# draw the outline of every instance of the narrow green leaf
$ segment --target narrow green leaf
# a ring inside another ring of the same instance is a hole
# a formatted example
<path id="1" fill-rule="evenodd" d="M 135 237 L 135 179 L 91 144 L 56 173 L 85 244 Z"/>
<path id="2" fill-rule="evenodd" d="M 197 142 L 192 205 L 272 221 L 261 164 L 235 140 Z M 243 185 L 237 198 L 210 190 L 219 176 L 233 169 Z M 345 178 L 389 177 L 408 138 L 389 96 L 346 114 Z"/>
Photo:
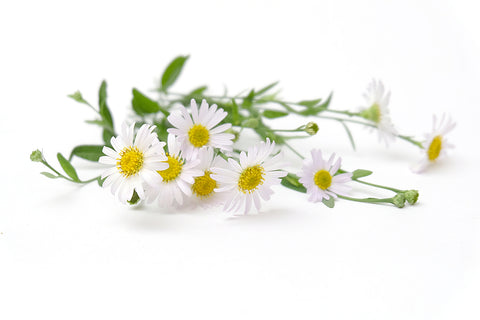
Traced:
<path id="1" fill-rule="evenodd" d="M 111 146 L 111 139 L 114 135 L 111 130 L 105 129 L 104 129 L 102 133 L 102 137 L 105 144 L 105 145 L 110 146 Z"/>
<path id="2" fill-rule="evenodd" d="M 339 121 L 343 126 L 346 131 L 349 138 L 351 144 L 354 151 L 356 151 L 356 147 L 354 139 L 352 134 L 349 128 L 348 127 L 344 122 L 345 121 Z"/>
<path id="3" fill-rule="evenodd" d="M 264 110 L 263 112 L 263 116 L 267 118 L 272 119 L 286 116 L 289 114 L 286 112 L 274 110 Z"/>
<path id="4" fill-rule="evenodd" d="M 105 179 L 101 179 L 101 177 L 98 177 L 97 182 L 100 187 L 102 187 L 104 182 L 106 178 Z"/>
<path id="5" fill-rule="evenodd" d="M 79 145 L 74 148 L 71 152 L 69 159 L 70 160 L 75 156 L 91 161 L 98 162 L 99 158 L 104 155 L 102 151 L 103 149 L 103 145 Z"/>
<path id="6" fill-rule="evenodd" d="M 288 188 L 299 192 L 306 193 L 306 189 L 299 181 L 299 177 L 291 173 L 288 174 L 288 175 L 282 178 L 281 183 L 284 186 Z"/>
<path id="7" fill-rule="evenodd" d="M 52 179 L 56 179 L 60 177 L 49 172 L 41 172 L 41 174 L 48 178 Z"/>
<path id="8" fill-rule="evenodd" d="M 165 92 L 166 92 L 169 87 L 173 85 L 179 76 L 183 68 L 185 63 L 189 57 L 190 56 L 178 56 L 168 65 L 163 73 L 161 80 L 161 90 Z"/>
<path id="9" fill-rule="evenodd" d="M 323 110 L 328 108 L 332 98 L 333 94 L 333 92 L 331 92 L 325 102 L 324 102 L 319 106 L 318 107 L 319 110 Z"/>
<path id="10" fill-rule="evenodd" d="M 330 196 L 331 197 L 327 200 L 324 198 L 322 201 L 323 204 L 330 208 L 334 208 L 335 205 L 334 198 Z"/>
<path id="11" fill-rule="evenodd" d="M 321 102 L 322 99 L 317 99 L 313 100 L 304 100 L 297 103 L 297 105 L 299 105 L 304 106 L 308 108 L 312 108 L 316 106 L 317 104 Z"/>
<path id="12" fill-rule="evenodd" d="M 237 125 L 240 123 L 240 119 L 239 108 L 235 100 L 236 99 L 232 99 L 232 123 L 233 125 Z"/>
<path id="13" fill-rule="evenodd" d="M 139 115 L 161 112 L 167 116 L 169 115 L 168 111 L 163 108 L 155 101 L 149 98 L 145 95 L 135 88 L 133 88 L 132 91 L 133 96 L 132 101 L 132 106 L 135 112 Z"/>
<path id="14" fill-rule="evenodd" d="M 77 173 L 75 169 L 67 159 L 60 153 L 58 153 L 57 156 L 57 158 L 61 166 L 67 175 L 75 181 L 78 182 L 80 181 L 78 177 Z"/>
<path id="15" fill-rule="evenodd" d="M 138 203 L 140 200 L 138 193 L 134 190 L 132 197 L 128 202 L 130 205 L 134 205 Z"/>
<path id="16" fill-rule="evenodd" d="M 243 101 L 242 105 L 247 109 L 252 107 L 253 103 L 253 99 L 255 95 L 255 91 L 252 89 L 249 93 L 246 98 L 243 99 Z"/>
<path id="17" fill-rule="evenodd" d="M 99 112 L 105 125 L 113 131 L 114 130 L 113 119 L 113 118 L 107 104 L 107 84 L 105 80 L 103 80 L 99 89 Z"/>
<path id="18" fill-rule="evenodd" d="M 274 82 L 266 86 L 255 93 L 256 96 L 259 96 L 263 94 L 264 93 L 265 93 L 274 87 L 279 83 L 279 81 L 275 81 L 277 82 Z"/>
<path id="19" fill-rule="evenodd" d="M 352 179 L 356 179 L 368 176 L 372 174 L 373 172 L 369 170 L 359 169 L 355 170 L 354 170 L 352 174 Z"/>
<path id="20" fill-rule="evenodd" d="M 192 98 L 199 97 L 203 97 L 204 93 L 208 88 L 207 86 L 202 86 L 192 90 L 189 94 L 189 96 L 194 97 Z"/>

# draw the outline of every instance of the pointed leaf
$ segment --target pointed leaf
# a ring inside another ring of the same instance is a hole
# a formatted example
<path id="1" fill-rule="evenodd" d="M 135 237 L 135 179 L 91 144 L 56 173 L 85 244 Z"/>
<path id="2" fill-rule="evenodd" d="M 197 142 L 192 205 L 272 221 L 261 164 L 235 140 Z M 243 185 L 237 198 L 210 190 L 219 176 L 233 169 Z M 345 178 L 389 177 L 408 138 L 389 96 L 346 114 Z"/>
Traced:
<path id="1" fill-rule="evenodd" d="M 79 145 L 72 150 L 69 158 L 70 160 L 75 156 L 91 161 L 98 162 L 99 158 L 104 155 L 102 151 L 103 149 L 103 145 Z"/>
<path id="2" fill-rule="evenodd" d="M 72 94 L 68 95 L 68 97 L 69 97 L 80 103 L 85 104 L 89 106 L 91 106 L 90 103 L 85 100 L 82 95 L 80 91 L 77 91 Z"/>
<path id="3" fill-rule="evenodd" d="M 286 112 L 274 110 L 264 110 L 263 112 L 263 116 L 267 118 L 272 119 L 286 116 L 289 114 Z"/>
<path id="4" fill-rule="evenodd" d="M 155 101 L 151 99 L 145 95 L 135 88 L 133 88 L 132 91 L 133 96 L 132 101 L 132 106 L 135 112 L 139 115 L 161 112 L 167 116 L 169 115 L 168 111 L 163 108 Z"/>
<path id="5" fill-rule="evenodd" d="M 352 175 L 352 179 L 356 179 L 368 176 L 372 174 L 373 172 L 369 170 L 360 169 L 356 169 L 358 170 L 353 171 Z"/>
<path id="6" fill-rule="evenodd" d="M 58 153 L 57 156 L 57 158 L 61 166 L 67 175 L 75 181 L 80 181 L 78 177 L 77 173 L 75 169 L 67 159 L 60 153 Z"/>
<path id="7" fill-rule="evenodd" d="M 178 56 L 169 64 L 163 73 L 161 80 L 161 90 L 165 92 L 166 92 L 169 87 L 173 85 L 179 76 L 183 68 L 185 63 L 189 57 L 190 56 Z"/>
<path id="8" fill-rule="evenodd" d="M 331 195 L 327 201 L 325 198 L 322 200 L 322 203 L 326 206 L 330 208 L 334 208 L 335 204 L 334 198 Z"/>
<path id="9" fill-rule="evenodd" d="M 56 179 L 60 177 L 49 172 L 41 172 L 42 175 L 47 176 L 45 177 L 52 179 Z"/>
<path id="10" fill-rule="evenodd" d="M 317 104 L 321 102 L 322 99 L 317 99 L 313 100 L 304 100 L 297 103 L 297 105 L 299 105 L 304 106 L 308 108 L 312 108 L 316 106 Z"/>
<path id="11" fill-rule="evenodd" d="M 354 151 L 356 151 L 356 147 L 354 139 L 352 134 L 349 128 L 348 127 L 344 122 L 345 121 L 339 121 L 343 126 L 346 131 L 349 138 L 351 144 Z"/>
<path id="12" fill-rule="evenodd" d="M 279 81 L 275 81 L 277 82 L 274 82 L 266 86 L 255 93 L 256 96 L 259 96 L 268 91 L 274 87 L 279 83 Z"/>

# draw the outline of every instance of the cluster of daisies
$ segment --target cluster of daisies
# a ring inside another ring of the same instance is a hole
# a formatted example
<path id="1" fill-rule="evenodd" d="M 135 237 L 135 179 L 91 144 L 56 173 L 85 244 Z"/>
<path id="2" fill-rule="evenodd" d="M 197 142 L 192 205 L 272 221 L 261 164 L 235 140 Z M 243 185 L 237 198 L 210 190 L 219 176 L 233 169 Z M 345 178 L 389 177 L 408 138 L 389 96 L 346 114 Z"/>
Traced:
<path id="1" fill-rule="evenodd" d="M 275 143 L 267 139 L 252 146 L 245 152 L 235 153 L 232 148 L 234 136 L 226 131 L 232 126 L 228 123 L 220 124 L 227 114 L 224 110 L 214 105 L 210 106 L 203 99 L 200 109 L 192 99 L 190 112 L 183 106 L 169 115 L 167 119 L 173 127 L 168 129 L 167 143 L 159 140 L 155 131 L 155 126 L 143 124 L 135 135 L 135 123 L 128 126 L 124 124 L 120 135 L 111 139 L 112 148 L 104 146 L 103 155 L 98 162 L 111 166 L 102 173 L 103 187 L 109 188 L 120 202 L 127 203 L 136 193 L 140 199 L 149 203 L 157 200 L 160 206 L 179 206 L 187 203 L 205 205 L 223 205 L 226 211 L 249 213 L 253 206 L 259 211 L 262 200 L 269 200 L 273 193 L 272 186 L 280 184 L 287 172 L 281 169 L 285 166 L 282 152 L 276 152 Z M 308 200 L 316 202 L 348 192 L 347 182 L 351 181 L 351 173 L 336 174 L 341 165 L 341 159 L 332 155 L 328 160 L 324 159 L 320 150 L 311 150 L 312 158 L 305 161 L 303 169 L 299 176 L 310 196 Z"/>

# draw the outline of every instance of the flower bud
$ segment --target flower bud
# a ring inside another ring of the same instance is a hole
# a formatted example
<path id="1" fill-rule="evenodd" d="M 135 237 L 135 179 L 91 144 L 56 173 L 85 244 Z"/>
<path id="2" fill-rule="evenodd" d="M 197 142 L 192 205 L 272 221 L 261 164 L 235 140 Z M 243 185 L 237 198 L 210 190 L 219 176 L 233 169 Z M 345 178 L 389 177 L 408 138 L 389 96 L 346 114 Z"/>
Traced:
<path id="1" fill-rule="evenodd" d="M 41 162 L 44 161 L 43 155 L 41 151 L 37 149 L 38 150 L 33 151 L 30 156 L 31 161 L 37 162 Z"/>
<path id="2" fill-rule="evenodd" d="M 405 197 L 409 204 L 412 205 L 416 203 L 418 199 L 419 195 L 419 192 L 416 190 L 409 190 L 404 193 L 405 195 Z"/>
<path id="3" fill-rule="evenodd" d="M 318 125 L 314 122 L 310 122 L 306 124 L 304 131 L 310 135 L 312 136 L 316 134 L 317 133 L 319 129 Z"/>
<path id="4" fill-rule="evenodd" d="M 399 208 L 403 208 L 405 205 L 405 200 L 406 202 L 405 195 L 402 193 L 398 193 L 394 198 L 393 196 L 393 201 L 392 201 L 395 206 Z"/>

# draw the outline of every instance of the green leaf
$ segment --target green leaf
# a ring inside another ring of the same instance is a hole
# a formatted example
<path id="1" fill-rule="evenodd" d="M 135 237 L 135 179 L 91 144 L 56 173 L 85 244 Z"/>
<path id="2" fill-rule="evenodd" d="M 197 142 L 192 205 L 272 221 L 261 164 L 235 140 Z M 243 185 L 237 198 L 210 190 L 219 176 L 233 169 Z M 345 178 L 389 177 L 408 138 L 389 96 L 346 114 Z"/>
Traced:
<path id="1" fill-rule="evenodd" d="M 372 174 L 373 172 L 369 170 L 359 169 L 352 171 L 352 179 L 356 179 L 368 176 Z"/>
<path id="2" fill-rule="evenodd" d="M 132 101 L 132 106 L 135 112 L 139 115 L 143 115 L 145 114 L 161 112 L 167 116 L 169 115 L 168 111 L 164 109 L 155 101 L 149 98 L 135 88 L 133 88 L 132 91 L 133 96 Z"/>
<path id="3" fill-rule="evenodd" d="M 101 179 L 101 177 L 98 177 L 97 182 L 100 187 L 102 187 L 104 182 L 106 179 L 107 178 Z"/>
<path id="4" fill-rule="evenodd" d="M 167 141 L 168 134 L 167 129 L 167 124 L 165 118 L 164 118 L 160 121 L 155 121 L 154 123 L 156 126 L 156 132 L 159 140 L 162 141 Z"/>
<path id="5" fill-rule="evenodd" d="M 113 118 L 107 104 L 107 84 L 105 80 L 103 80 L 99 90 L 99 112 L 105 125 L 112 131 L 114 130 L 113 119 Z"/>
<path id="6" fill-rule="evenodd" d="M 75 156 L 91 161 L 98 162 L 99 158 L 104 155 L 102 151 L 103 149 L 103 145 L 80 145 L 78 146 L 77 146 L 72 150 L 69 158 L 70 160 Z"/>
<path id="7" fill-rule="evenodd" d="M 239 108 L 235 100 L 236 99 L 232 99 L 232 123 L 233 125 L 237 125 L 240 123 L 240 119 Z"/>
<path id="8" fill-rule="evenodd" d="M 138 203 L 140 200 L 140 199 L 137 192 L 134 190 L 133 194 L 131 199 L 127 201 L 130 205 L 134 205 Z"/>
<path id="9" fill-rule="evenodd" d="M 189 96 L 194 97 L 192 98 L 199 97 L 203 97 L 204 93 L 208 88 L 207 86 L 202 86 L 192 90 L 189 94 Z"/>
<path id="10" fill-rule="evenodd" d="M 322 99 L 317 99 L 313 100 L 304 100 L 297 103 L 297 105 L 299 105 L 304 106 L 308 108 L 312 108 L 316 106 L 317 104 L 321 102 Z"/>
<path id="11" fill-rule="evenodd" d="M 163 73 L 161 80 L 161 90 L 165 92 L 166 92 L 169 87 L 173 85 L 179 76 L 182 70 L 185 63 L 189 57 L 190 56 L 178 56 L 169 64 Z"/>
<path id="12" fill-rule="evenodd" d="M 334 199 L 331 195 L 327 201 L 324 197 L 324 199 L 322 201 L 323 204 L 330 208 L 334 208 L 335 204 Z"/>
<path id="13" fill-rule="evenodd" d="M 57 158 L 60 164 L 67 175 L 75 181 L 78 182 L 80 181 L 78 177 L 77 173 L 75 169 L 67 159 L 60 153 L 58 153 L 57 156 Z"/>
<path id="14" fill-rule="evenodd" d="M 291 173 L 288 173 L 287 176 L 283 177 L 281 181 L 282 185 L 288 188 L 299 192 L 306 193 L 306 188 L 299 181 L 299 177 Z"/>
<path id="15" fill-rule="evenodd" d="M 263 116 L 267 118 L 272 119 L 286 116 L 289 114 L 286 112 L 274 110 L 266 110 L 264 111 L 263 112 Z"/>
<path id="16" fill-rule="evenodd" d="M 56 179 L 60 177 L 49 172 L 41 172 L 41 174 L 48 178 L 52 179 Z"/>
<path id="17" fill-rule="evenodd" d="M 252 107 L 253 103 L 253 99 L 255 95 L 255 93 L 253 89 L 249 92 L 249 93 L 246 98 L 243 99 L 243 101 L 242 105 L 247 109 Z"/>
<path id="18" fill-rule="evenodd" d="M 68 97 L 69 97 L 80 103 L 85 104 L 89 106 L 91 106 L 90 103 L 85 100 L 82 95 L 80 91 L 77 91 L 72 94 L 68 95 Z"/>
<path id="19" fill-rule="evenodd" d="M 111 130 L 105 129 L 104 129 L 102 133 L 102 137 L 105 144 L 105 145 L 110 146 L 111 146 L 111 139 L 114 135 Z"/>
<path id="20" fill-rule="evenodd" d="M 349 138 L 351 144 L 354 151 L 356 151 L 356 147 L 354 139 L 352 134 L 349 128 L 348 127 L 344 122 L 345 121 L 339 121 L 343 126 L 346 131 Z"/>
<path id="21" fill-rule="evenodd" d="M 279 83 L 279 81 L 275 81 L 277 82 L 274 82 L 266 86 L 255 93 L 256 96 L 259 96 L 268 91 L 274 87 Z"/>

